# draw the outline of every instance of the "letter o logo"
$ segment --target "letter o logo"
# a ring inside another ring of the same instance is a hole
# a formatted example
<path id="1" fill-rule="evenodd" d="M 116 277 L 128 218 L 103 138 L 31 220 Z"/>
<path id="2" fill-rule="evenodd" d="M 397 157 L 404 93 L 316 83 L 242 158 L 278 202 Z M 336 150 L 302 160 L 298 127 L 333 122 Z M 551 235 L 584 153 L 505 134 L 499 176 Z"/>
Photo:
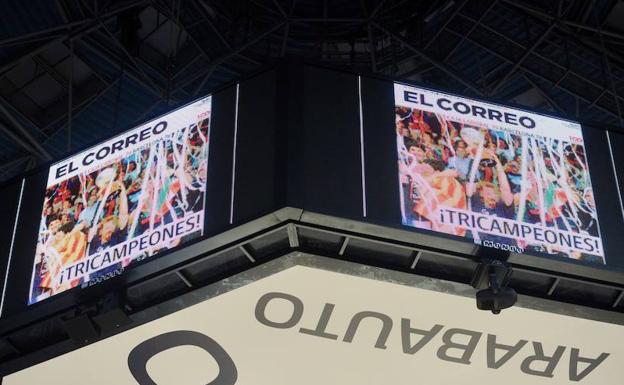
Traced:
<path id="1" fill-rule="evenodd" d="M 128 367 L 132 375 L 139 385 L 158 385 L 152 379 L 147 371 L 147 364 L 150 359 L 160 353 L 171 348 L 190 345 L 199 347 L 210 353 L 217 363 L 219 368 L 219 373 L 216 378 L 206 385 L 235 385 L 237 378 L 237 369 L 233 361 L 226 351 L 213 339 L 201 333 L 191 331 L 181 330 L 162 334 L 149 339 L 139 344 L 132 350 L 128 356 Z"/>
<path id="2" fill-rule="evenodd" d="M 104 158 L 110 154 L 110 148 L 107 146 L 99 149 L 96 154 L 96 159 L 100 160 Z"/>
<path id="3" fill-rule="evenodd" d="M 522 116 L 521 118 L 520 116 L 519 123 L 524 127 L 530 129 L 535 127 L 536 126 L 536 122 L 532 119 L 530 117 Z"/>
<path id="4" fill-rule="evenodd" d="M 466 104 L 462 102 L 456 102 L 453 104 L 454 110 L 462 114 L 466 114 L 470 112 L 470 107 Z"/>
<path id="5" fill-rule="evenodd" d="M 162 121 L 158 123 L 153 127 L 153 133 L 156 134 L 156 135 L 161 133 L 166 130 L 167 126 L 167 122 L 166 121 Z"/>
<path id="6" fill-rule="evenodd" d="M 258 321 L 264 325 L 275 328 L 284 329 L 290 328 L 296 325 L 300 320 L 303 314 L 304 308 L 303 302 L 298 298 L 289 294 L 277 292 L 271 292 L 263 295 L 257 302 L 255 310 L 255 316 Z M 291 302 L 293 306 L 293 311 L 290 317 L 287 321 L 281 322 L 270 320 L 266 317 L 266 308 L 269 302 L 274 299 L 282 299 Z"/>

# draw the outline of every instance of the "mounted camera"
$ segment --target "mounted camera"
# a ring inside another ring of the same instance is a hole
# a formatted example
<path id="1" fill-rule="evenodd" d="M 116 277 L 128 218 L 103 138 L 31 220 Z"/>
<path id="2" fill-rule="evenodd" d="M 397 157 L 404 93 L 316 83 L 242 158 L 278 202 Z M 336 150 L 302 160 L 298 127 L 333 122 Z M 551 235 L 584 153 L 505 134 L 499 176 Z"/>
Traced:
<path id="1" fill-rule="evenodd" d="M 475 272 L 471 284 L 475 289 L 481 289 L 476 294 L 476 298 L 477 308 L 481 310 L 488 310 L 495 314 L 499 314 L 502 310 L 513 306 L 517 301 L 517 294 L 514 289 L 507 286 L 512 273 L 512 268 L 507 264 L 506 260 L 486 258 L 482 258 L 480 263 Z"/>

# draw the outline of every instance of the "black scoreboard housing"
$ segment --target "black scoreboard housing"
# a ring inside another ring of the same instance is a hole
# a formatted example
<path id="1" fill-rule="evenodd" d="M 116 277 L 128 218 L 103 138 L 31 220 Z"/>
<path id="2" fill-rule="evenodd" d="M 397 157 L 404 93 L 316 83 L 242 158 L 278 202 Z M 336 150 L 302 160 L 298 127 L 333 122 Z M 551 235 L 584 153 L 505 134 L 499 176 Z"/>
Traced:
<path id="1" fill-rule="evenodd" d="M 192 248 L 194 244 L 286 207 L 409 231 L 414 235 L 410 242 L 432 249 L 476 259 L 478 247 L 466 239 L 406 227 L 401 224 L 397 175 L 393 79 L 367 74 L 358 74 L 293 60 L 287 60 L 212 92 L 212 114 L 204 236 L 170 251 L 164 252 L 136 265 L 119 276 L 86 288 L 75 288 L 30 306 L 26 304 L 43 198 L 49 165 L 45 165 L 24 176 L 7 182 L 0 190 L 3 214 L 0 218 L 0 286 L 6 287 L 0 321 L 0 335 L 37 320 L 54 315 L 88 302 L 183 262 L 175 252 L 181 248 Z M 583 124 L 583 132 L 607 261 L 605 266 L 545 255 L 510 254 L 509 262 L 547 271 L 558 271 L 582 279 L 624 286 L 624 239 L 620 232 L 624 227 L 622 200 L 620 190 L 624 189 L 624 134 L 606 128 Z M 509 105 L 498 101 L 485 101 Z"/>

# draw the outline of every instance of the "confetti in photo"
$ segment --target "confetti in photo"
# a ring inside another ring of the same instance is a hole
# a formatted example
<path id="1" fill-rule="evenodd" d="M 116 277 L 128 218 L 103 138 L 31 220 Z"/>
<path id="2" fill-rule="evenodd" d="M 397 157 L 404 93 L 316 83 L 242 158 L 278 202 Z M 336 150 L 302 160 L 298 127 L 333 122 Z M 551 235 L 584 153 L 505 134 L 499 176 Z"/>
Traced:
<path id="1" fill-rule="evenodd" d="M 204 223 L 205 197 L 207 177 L 211 99 L 208 97 L 179 109 L 51 166 L 43 205 L 29 299 L 29 305 L 77 286 L 86 285 L 120 274 L 127 266 L 202 235 Z"/>

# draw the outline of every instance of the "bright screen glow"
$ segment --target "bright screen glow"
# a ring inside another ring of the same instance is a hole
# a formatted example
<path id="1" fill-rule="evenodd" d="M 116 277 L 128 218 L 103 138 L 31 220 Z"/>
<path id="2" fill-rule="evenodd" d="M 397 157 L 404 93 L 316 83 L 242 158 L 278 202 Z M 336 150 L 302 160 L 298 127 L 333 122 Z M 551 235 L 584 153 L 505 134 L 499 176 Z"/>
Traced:
<path id="1" fill-rule="evenodd" d="M 124 269 L 136 262 L 176 246 L 203 234 L 211 107 L 211 97 L 207 97 L 153 120 L 55 164 L 50 167 L 39 230 L 28 303 L 32 304 L 76 286 L 87 286 L 122 273 Z"/>
<path id="2" fill-rule="evenodd" d="M 402 224 L 471 239 L 477 244 L 514 252 L 538 252 L 605 264 L 604 255 L 581 126 L 573 122 L 406 85 L 395 84 L 395 109 Z"/>

